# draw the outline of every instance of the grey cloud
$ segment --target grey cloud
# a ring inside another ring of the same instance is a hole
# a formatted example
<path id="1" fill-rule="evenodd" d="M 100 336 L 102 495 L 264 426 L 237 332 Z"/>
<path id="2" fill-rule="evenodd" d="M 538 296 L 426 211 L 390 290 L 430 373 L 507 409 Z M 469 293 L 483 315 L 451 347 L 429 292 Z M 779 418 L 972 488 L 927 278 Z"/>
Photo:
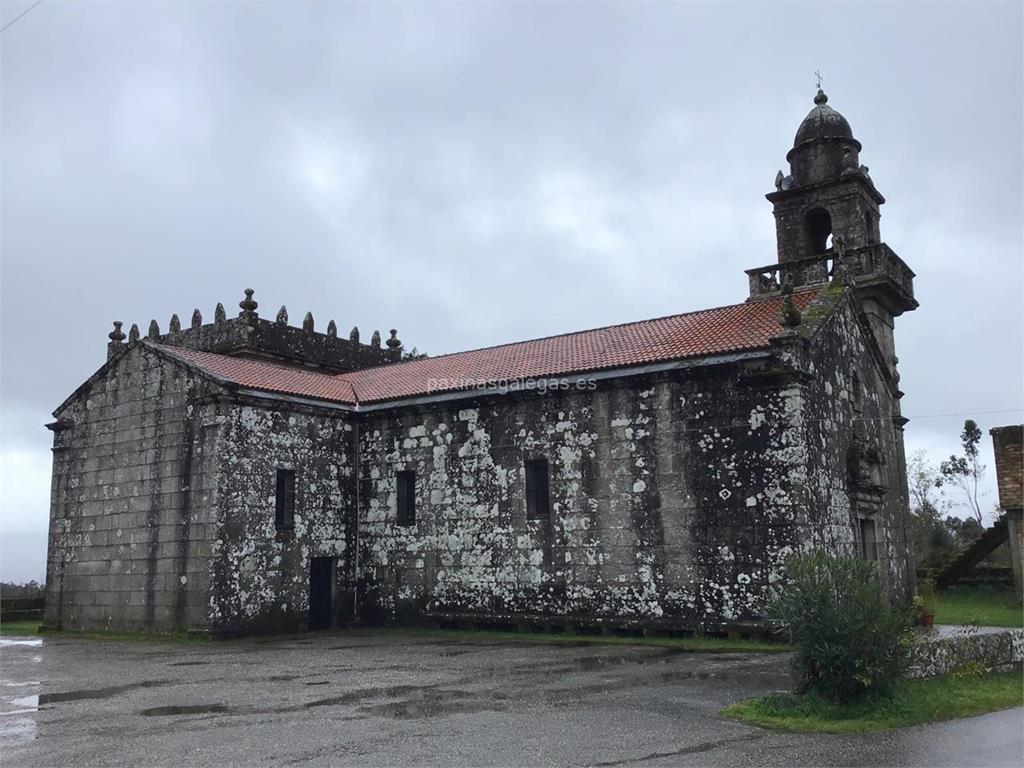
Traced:
<path id="1" fill-rule="evenodd" d="M 279 306 L 364 329 L 397 327 L 405 343 L 438 353 L 734 302 L 745 297 L 744 268 L 774 261 L 774 229 L 767 193 L 812 97 L 812 71 L 821 68 L 832 104 L 850 119 L 876 183 L 889 200 L 883 211 L 883 237 L 917 272 L 921 310 L 900 319 L 897 338 L 909 416 L 1019 409 L 977 417 L 984 427 L 1021 420 L 1022 166 L 1021 8 L 1015 4 L 506 4 L 65 4 L 44 2 L 4 33 L 2 50 L 3 250 L 0 333 L 4 449 L 46 457 L 48 412 L 101 363 L 111 319 L 140 323 L 236 303 L 250 285 L 268 316 Z M 31 520 L 42 549 L 48 490 L 43 484 L 29 497 L 4 493 L 5 515 Z M 937 447 L 960 430 L 961 415 L 912 421 L 907 433 Z M 12 554 L 2 568 L 41 571 L 41 554 L 28 566 Z M 21 9 L 7 3 L 4 22 Z"/>

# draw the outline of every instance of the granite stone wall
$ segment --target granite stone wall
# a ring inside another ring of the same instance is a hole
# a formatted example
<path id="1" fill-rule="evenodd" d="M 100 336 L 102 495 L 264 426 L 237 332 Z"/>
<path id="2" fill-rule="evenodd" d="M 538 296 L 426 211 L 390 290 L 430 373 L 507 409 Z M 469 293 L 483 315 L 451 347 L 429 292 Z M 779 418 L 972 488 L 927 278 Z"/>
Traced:
<path id="1" fill-rule="evenodd" d="M 761 361 L 600 383 L 594 391 L 498 398 L 467 405 L 403 410 L 371 418 L 364 427 L 361 458 L 369 472 L 361 515 L 362 542 L 360 579 L 375 619 L 400 619 L 424 611 L 441 614 L 599 618 L 610 622 L 664 622 L 690 627 L 756 618 L 767 590 L 782 578 L 783 559 L 808 537 L 800 512 L 807 503 L 806 451 L 799 387 L 770 372 Z M 551 514 L 548 520 L 526 519 L 525 460 L 545 457 L 550 464 Z M 397 525 L 395 479 L 399 470 L 416 471 L 417 520 L 414 526 Z"/>
<path id="2" fill-rule="evenodd" d="M 950 674 L 968 675 L 994 671 L 1009 671 L 1015 668 L 1019 670 L 1024 660 L 1024 630 L 1018 629 L 988 628 L 979 629 L 970 625 L 958 627 L 948 633 L 944 627 L 933 635 L 917 638 L 911 647 L 908 678 L 924 678 Z"/>
<path id="3" fill-rule="evenodd" d="M 206 625 L 209 551 L 217 512 L 217 486 L 220 466 L 215 438 L 209 432 L 216 429 L 206 384 L 186 370 L 137 344 L 104 369 L 55 415 L 53 456 L 54 460 L 47 572 L 45 623 L 55 628 L 164 630 Z"/>
<path id="4" fill-rule="evenodd" d="M 899 416 L 897 381 L 890 377 L 883 358 L 872 348 L 870 326 L 848 294 L 837 293 L 819 300 L 832 307 L 817 326 L 813 314 L 806 319 L 811 331 L 805 366 L 809 375 L 803 387 L 807 456 L 807 518 L 811 544 L 829 549 L 877 558 L 880 581 L 894 599 L 905 602 L 912 595 L 913 568 L 908 549 L 908 496 L 902 426 Z M 865 530 L 874 532 L 875 546 L 863 540 Z"/>
<path id="5" fill-rule="evenodd" d="M 210 553 L 209 627 L 221 634 L 268 630 L 300 629 L 306 626 L 310 584 L 310 559 L 316 557 L 335 558 L 334 610 L 337 622 L 350 617 L 350 565 L 346 557 L 352 549 L 350 520 L 354 507 L 354 428 L 345 412 L 313 409 L 275 401 L 222 402 L 218 416 L 221 430 L 218 455 L 220 505 Z M 277 469 L 289 469 L 295 472 L 294 525 L 280 530 L 275 525 Z"/>

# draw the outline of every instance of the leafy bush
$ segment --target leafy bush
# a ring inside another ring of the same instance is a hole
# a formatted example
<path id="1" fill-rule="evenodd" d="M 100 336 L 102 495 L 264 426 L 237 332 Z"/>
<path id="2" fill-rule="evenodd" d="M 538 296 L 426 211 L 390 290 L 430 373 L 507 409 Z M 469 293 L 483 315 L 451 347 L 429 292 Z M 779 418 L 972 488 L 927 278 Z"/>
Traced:
<path id="1" fill-rule="evenodd" d="M 934 581 L 927 578 L 923 578 L 918 581 L 916 598 L 920 598 L 920 602 L 924 613 L 934 614 L 936 606 L 936 593 Z"/>
<path id="2" fill-rule="evenodd" d="M 820 551 L 790 557 L 787 562 L 788 582 L 768 606 L 767 617 L 786 626 L 794 649 L 793 670 L 796 693 L 812 693 L 833 701 L 848 702 L 870 695 L 887 695 L 902 678 L 908 658 L 908 616 L 888 603 L 879 586 L 873 563 L 857 558 L 832 556 Z"/>

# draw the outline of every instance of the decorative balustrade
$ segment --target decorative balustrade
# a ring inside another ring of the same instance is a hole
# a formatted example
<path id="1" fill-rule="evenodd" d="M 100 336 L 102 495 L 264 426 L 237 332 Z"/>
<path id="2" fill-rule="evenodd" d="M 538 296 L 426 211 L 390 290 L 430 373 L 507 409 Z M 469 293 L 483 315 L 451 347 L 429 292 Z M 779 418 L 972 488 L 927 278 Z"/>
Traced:
<path id="1" fill-rule="evenodd" d="M 913 272 L 884 242 L 856 248 L 848 248 L 839 253 L 833 248 L 818 256 L 785 262 L 747 270 L 751 297 L 770 295 L 779 291 L 786 282 L 791 280 L 794 288 L 828 283 L 836 277 L 837 271 L 845 274 L 844 278 L 859 286 L 886 284 L 897 291 L 905 301 L 915 304 L 913 297 Z"/>

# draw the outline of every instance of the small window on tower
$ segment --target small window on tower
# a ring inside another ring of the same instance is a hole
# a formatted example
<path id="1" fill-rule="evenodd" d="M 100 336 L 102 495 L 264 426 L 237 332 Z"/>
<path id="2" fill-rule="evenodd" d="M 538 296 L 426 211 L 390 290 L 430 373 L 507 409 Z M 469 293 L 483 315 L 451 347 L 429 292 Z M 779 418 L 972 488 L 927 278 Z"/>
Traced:
<path id="1" fill-rule="evenodd" d="M 278 469 L 276 479 L 275 527 L 279 530 L 291 530 L 294 526 L 295 498 L 295 471 L 291 469 Z"/>
<path id="2" fill-rule="evenodd" d="M 415 524 L 415 471 L 398 471 L 397 476 L 397 524 L 401 526 L 411 526 Z"/>
<path id="3" fill-rule="evenodd" d="M 549 519 L 550 515 L 549 484 L 549 476 L 548 463 L 545 458 L 528 460 L 525 462 L 526 474 L 526 485 L 527 519 Z"/>

